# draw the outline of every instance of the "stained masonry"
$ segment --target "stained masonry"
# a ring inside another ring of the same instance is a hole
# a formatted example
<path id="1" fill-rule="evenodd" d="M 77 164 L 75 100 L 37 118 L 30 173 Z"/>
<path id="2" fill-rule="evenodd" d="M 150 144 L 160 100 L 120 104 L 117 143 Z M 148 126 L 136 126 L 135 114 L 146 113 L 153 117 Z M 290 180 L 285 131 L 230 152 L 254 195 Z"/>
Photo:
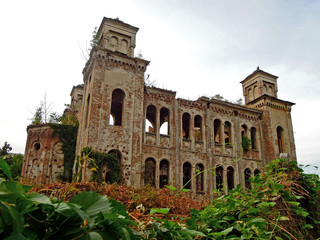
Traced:
<path id="1" fill-rule="evenodd" d="M 138 186 L 149 184 L 159 188 L 168 184 L 179 187 L 185 186 L 195 193 L 206 193 L 214 189 L 233 189 L 238 183 L 250 188 L 249 177 L 263 171 L 263 166 L 281 155 L 296 160 L 295 148 L 291 115 L 291 107 L 295 104 L 277 98 L 277 77 L 258 68 L 241 82 L 246 105 L 240 105 L 205 97 L 193 101 L 176 98 L 176 92 L 144 85 L 144 74 L 150 61 L 134 57 L 134 52 L 137 28 L 122 22 L 117 19 L 104 18 L 98 31 L 99 44 L 93 48 L 83 71 L 84 83 L 73 88 L 71 105 L 77 106 L 79 123 L 76 155 L 80 154 L 82 148 L 88 146 L 100 152 L 116 152 L 121 160 L 123 182 L 128 185 Z M 43 139 L 35 137 L 34 132 L 41 130 L 29 126 L 25 161 L 23 169 L 23 179 L 33 178 L 28 167 L 34 159 L 41 159 L 44 167 L 52 156 L 48 154 L 40 158 L 40 152 L 33 147 L 38 144 L 44 144 Z M 250 139 L 247 151 L 243 151 L 242 139 Z M 89 168 L 83 171 L 83 181 L 89 180 L 90 174 Z M 214 175 L 209 172 L 210 168 L 217 173 Z M 52 149 L 52 143 L 46 150 Z M 45 176 L 40 180 L 49 180 Z M 202 173 L 193 178 L 198 172 Z"/>

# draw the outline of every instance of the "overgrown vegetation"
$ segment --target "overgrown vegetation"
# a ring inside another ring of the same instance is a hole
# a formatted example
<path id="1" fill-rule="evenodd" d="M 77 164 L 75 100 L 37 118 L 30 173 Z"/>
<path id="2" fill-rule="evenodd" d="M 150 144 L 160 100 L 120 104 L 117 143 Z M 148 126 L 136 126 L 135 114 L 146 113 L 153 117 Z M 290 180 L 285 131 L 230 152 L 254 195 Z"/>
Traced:
<path id="1" fill-rule="evenodd" d="M 241 145 L 242 143 L 242 148 L 244 152 L 248 152 L 250 148 L 251 144 L 251 140 L 244 134 L 242 134 L 242 140 Z"/>
<path id="2" fill-rule="evenodd" d="M 89 158 L 93 160 L 89 162 L 89 168 L 91 168 L 92 172 L 91 179 L 89 180 L 100 183 L 104 182 L 111 183 L 120 183 L 121 181 L 121 170 L 120 159 L 114 154 L 109 154 L 97 152 L 92 151 L 92 149 L 88 147 L 87 147 L 82 150 L 82 155 L 87 155 L 88 153 Z M 103 175 L 103 171 L 105 171 L 105 178 Z"/>
<path id="3" fill-rule="evenodd" d="M 170 186 L 166 189 L 156 190 L 149 186 L 140 189 L 136 189 L 115 184 L 81 183 L 75 183 L 63 185 L 57 184 L 36 187 L 29 193 L 25 192 L 30 189 L 20 184 L 12 179 L 9 166 L 0 158 L 0 167 L 8 179 L 1 179 L 0 186 L 0 239 L 7 239 L 153 239 L 294 239 L 318 239 L 320 230 L 320 181 L 317 175 L 303 173 L 294 161 L 279 159 L 272 162 L 267 166 L 264 173 L 251 179 L 252 189 L 242 189 L 239 185 L 227 194 L 217 191 L 213 192 L 213 200 L 200 203 L 189 198 L 185 194 Z M 127 207 L 114 200 L 109 198 L 115 198 L 124 203 Z M 183 215 L 176 209 L 184 209 Z M 194 210 L 186 212 L 189 208 Z M 36 192 L 46 193 L 45 195 Z M 89 190 L 95 192 L 85 192 Z"/>
<path id="4" fill-rule="evenodd" d="M 8 142 L 5 142 L 3 147 L 0 150 L 0 157 L 4 159 L 11 168 L 12 177 L 18 179 L 21 175 L 22 166 L 23 162 L 23 155 L 21 154 L 11 154 L 12 148 Z M 1 173 L 1 169 L 0 171 Z"/>
<path id="5" fill-rule="evenodd" d="M 64 155 L 64 159 L 63 164 L 64 168 L 63 173 L 60 177 L 61 179 L 59 180 L 70 182 L 72 181 L 72 175 L 74 162 L 75 158 L 76 145 L 78 126 L 77 122 L 73 125 L 57 124 L 51 124 L 49 125 L 53 130 L 52 136 L 58 135 L 59 136 L 59 140 L 62 144 L 62 151 Z"/>

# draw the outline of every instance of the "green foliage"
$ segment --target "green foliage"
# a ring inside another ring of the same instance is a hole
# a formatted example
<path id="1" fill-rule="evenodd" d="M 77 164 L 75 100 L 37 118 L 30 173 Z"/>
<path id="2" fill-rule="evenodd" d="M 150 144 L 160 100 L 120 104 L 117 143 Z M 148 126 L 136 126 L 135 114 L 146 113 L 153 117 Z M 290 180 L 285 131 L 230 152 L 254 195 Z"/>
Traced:
<path id="1" fill-rule="evenodd" d="M 75 158 L 76 142 L 77 136 L 78 124 L 72 125 L 54 124 L 50 124 L 50 127 L 54 130 L 53 132 L 53 136 L 57 135 L 58 134 L 60 142 L 62 143 L 62 150 L 64 154 L 64 169 L 62 177 L 61 175 L 61 180 L 71 182 L 72 180 L 72 174 L 73 166 Z"/>
<path id="2" fill-rule="evenodd" d="M 251 140 L 244 134 L 242 134 L 242 148 L 244 152 L 248 152 L 251 145 Z"/>
<path id="3" fill-rule="evenodd" d="M 89 166 L 92 170 L 91 181 L 95 181 L 100 183 L 104 182 L 115 183 L 115 182 L 120 183 L 121 181 L 121 170 L 120 159 L 117 158 L 116 155 L 97 152 L 93 152 L 91 148 L 87 147 L 82 150 L 82 155 L 87 154 L 89 154 L 89 159 L 90 157 L 93 161 L 89 162 Z M 103 179 L 103 175 L 102 172 L 105 167 L 106 169 L 107 179 Z"/>
<path id="4" fill-rule="evenodd" d="M 11 173 L 13 178 L 17 178 L 21 176 L 21 173 L 23 161 L 23 155 L 19 154 L 16 154 L 12 155 L 9 153 L 12 149 L 12 147 L 6 141 L 0 151 L 0 157 L 2 157 L 10 167 L 11 169 Z"/>
<path id="5" fill-rule="evenodd" d="M 42 118 L 43 112 L 41 105 L 40 107 L 37 107 L 33 116 L 31 120 L 32 120 L 32 123 L 30 124 L 35 125 L 43 123 L 43 116 Z"/>
<path id="6" fill-rule="evenodd" d="M 125 207 L 121 204 L 98 194 L 94 192 L 84 192 L 73 197 L 69 202 L 65 202 L 36 193 L 26 193 L 30 188 L 20 184 L 16 181 L 11 180 L 9 167 L 4 160 L 0 159 L 0 167 L 7 175 L 7 180 L 2 179 L 0 186 L 1 197 L 0 200 L 0 238 L 3 239 L 137 239 L 130 227 L 136 224 L 130 220 L 128 214 L 124 211 Z"/>

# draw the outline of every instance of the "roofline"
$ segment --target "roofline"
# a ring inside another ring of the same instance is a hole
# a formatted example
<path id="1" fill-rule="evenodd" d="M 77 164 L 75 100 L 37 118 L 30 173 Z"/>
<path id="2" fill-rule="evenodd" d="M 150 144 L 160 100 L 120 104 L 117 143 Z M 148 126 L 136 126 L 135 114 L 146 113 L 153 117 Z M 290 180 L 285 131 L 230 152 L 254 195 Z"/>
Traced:
<path id="1" fill-rule="evenodd" d="M 247 80 L 247 79 L 251 78 L 256 75 L 260 73 L 276 79 L 279 77 L 277 76 L 276 76 L 267 72 L 263 71 L 264 70 L 259 69 L 259 66 L 254 72 L 249 75 L 243 80 L 240 82 L 241 84 Z"/>
<path id="2" fill-rule="evenodd" d="M 99 36 L 104 24 L 105 24 L 106 21 L 110 21 L 121 25 L 127 27 L 128 27 L 135 31 L 136 32 L 140 29 L 138 28 L 133 26 L 122 21 L 118 19 L 109 18 L 105 17 L 103 17 L 102 21 L 98 29 L 97 34 Z"/>
<path id="3" fill-rule="evenodd" d="M 252 104 L 262 99 L 266 99 L 268 98 L 281 103 L 286 104 L 291 106 L 296 105 L 295 103 L 279 99 L 275 97 L 265 94 L 261 96 L 260 97 L 255 99 L 252 101 L 246 104 Z"/>

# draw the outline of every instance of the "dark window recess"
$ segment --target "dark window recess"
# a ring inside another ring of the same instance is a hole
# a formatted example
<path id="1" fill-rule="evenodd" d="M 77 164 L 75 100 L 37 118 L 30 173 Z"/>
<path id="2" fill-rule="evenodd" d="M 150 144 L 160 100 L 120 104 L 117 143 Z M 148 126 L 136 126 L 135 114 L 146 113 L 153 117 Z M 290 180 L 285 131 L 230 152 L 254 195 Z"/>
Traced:
<path id="1" fill-rule="evenodd" d="M 251 182 L 249 180 L 251 177 L 251 170 L 248 168 L 247 168 L 244 170 L 245 184 L 246 189 L 251 189 Z"/>
<path id="2" fill-rule="evenodd" d="M 113 119 L 113 125 L 120 126 L 122 125 L 123 105 L 125 94 L 121 89 L 115 89 L 112 94 L 111 114 L 111 115 Z"/>
<path id="3" fill-rule="evenodd" d="M 162 188 L 166 186 L 164 185 L 168 185 L 169 181 L 169 162 L 166 160 L 162 160 L 160 163 L 160 172 L 159 187 Z"/>
<path id="4" fill-rule="evenodd" d="M 228 167 L 227 170 L 227 180 L 228 190 L 230 190 L 234 189 L 234 171 L 233 167 Z"/>
<path id="5" fill-rule="evenodd" d="M 148 184 L 154 187 L 155 187 L 155 181 L 156 165 L 155 160 L 152 158 L 148 158 L 145 163 L 145 168 L 144 181 L 145 185 L 149 185 Z"/>
<path id="6" fill-rule="evenodd" d="M 190 114 L 188 113 L 184 113 L 182 116 L 182 122 L 183 138 L 186 139 L 190 139 Z"/>
<path id="7" fill-rule="evenodd" d="M 154 133 L 156 132 L 156 116 L 157 110 L 155 106 L 154 105 L 150 105 L 147 107 L 146 114 L 146 127 L 145 131 L 147 132 Z"/>
<path id="8" fill-rule="evenodd" d="M 203 192 L 204 190 L 204 166 L 201 164 L 197 164 L 196 167 L 196 172 L 197 170 L 196 175 L 197 173 L 196 180 L 196 192 Z"/>
<path id="9" fill-rule="evenodd" d="M 195 141 L 202 141 L 202 117 L 200 115 L 196 115 L 194 119 L 194 131 Z"/>
<path id="10" fill-rule="evenodd" d="M 220 166 L 216 168 L 216 189 L 220 191 L 222 190 L 223 186 L 223 170 L 222 166 Z"/>
<path id="11" fill-rule="evenodd" d="M 187 162 L 183 164 L 183 185 L 185 189 L 191 189 L 191 180 L 190 182 L 191 176 L 191 164 Z"/>
<path id="12" fill-rule="evenodd" d="M 220 144 L 221 144 L 221 133 L 220 135 L 221 127 L 221 121 L 219 119 L 215 119 L 214 122 L 214 139 L 215 143 Z"/>
<path id="13" fill-rule="evenodd" d="M 162 109 L 161 107 L 160 114 L 160 133 L 162 134 L 169 135 L 169 131 L 170 127 L 169 125 L 170 113 L 169 109 L 168 109 L 164 107 Z"/>

